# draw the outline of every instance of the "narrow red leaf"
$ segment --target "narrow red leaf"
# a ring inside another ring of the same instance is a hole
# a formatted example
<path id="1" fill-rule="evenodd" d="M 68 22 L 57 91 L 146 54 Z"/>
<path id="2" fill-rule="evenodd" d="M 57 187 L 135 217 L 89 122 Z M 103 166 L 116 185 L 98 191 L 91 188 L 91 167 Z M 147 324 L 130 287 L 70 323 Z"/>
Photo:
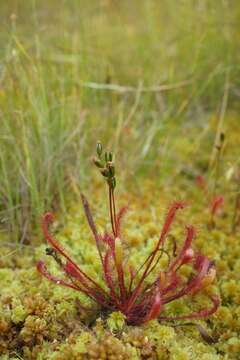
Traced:
<path id="1" fill-rule="evenodd" d="M 212 216 L 216 215 L 219 210 L 223 207 L 224 203 L 224 197 L 220 195 L 221 196 L 218 196 L 214 197 L 214 198 L 211 203 L 211 212 Z"/>
<path id="2" fill-rule="evenodd" d="M 172 317 L 160 317 L 157 319 L 166 321 L 181 320 L 194 319 L 203 318 L 207 317 L 215 313 L 218 308 L 220 304 L 220 300 L 218 296 L 214 295 L 209 299 L 212 301 L 213 305 L 211 308 L 203 309 L 197 312 L 193 312 L 187 315 Z"/>
<path id="3" fill-rule="evenodd" d="M 190 280 L 180 291 L 173 295 L 166 298 L 164 298 L 164 303 L 167 303 L 177 299 L 189 293 L 193 290 L 194 290 L 198 289 L 199 285 L 201 289 L 201 282 L 206 275 L 209 269 L 209 267 L 211 263 L 207 257 L 201 256 L 201 262 L 199 265 L 199 267 L 197 275 Z"/>
<path id="4" fill-rule="evenodd" d="M 92 216 L 89 204 L 86 198 L 82 193 L 81 196 L 82 202 L 86 217 L 87 218 L 90 229 L 91 229 L 95 239 L 98 251 L 101 261 L 103 261 L 100 244 L 101 240 L 101 238 L 98 233 Z"/>
<path id="5" fill-rule="evenodd" d="M 116 219 L 116 235 L 117 237 L 121 237 L 121 224 L 122 220 L 128 209 L 128 206 L 125 206 L 121 208 L 117 214 Z"/>
<path id="6" fill-rule="evenodd" d="M 157 287 L 155 296 L 154 297 L 152 305 L 149 311 L 143 320 L 143 322 L 145 322 L 149 321 L 158 317 L 162 309 L 162 301 L 161 296 L 160 289 L 161 288 Z"/>
<path id="7" fill-rule="evenodd" d="M 207 185 L 206 182 L 205 178 L 201 175 L 198 175 L 196 178 L 196 183 L 199 188 L 203 190 L 206 190 Z"/>
<path id="8" fill-rule="evenodd" d="M 65 281 L 54 276 L 48 272 L 45 263 L 42 261 L 38 261 L 37 264 L 37 270 L 45 277 L 52 282 L 56 283 L 56 284 L 65 286 L 66 287 L 72 288 L 72 289 L 80 291 L 80 288 L 74 284 L 68 283 Z"/>
<path id="9" fill-rule="evenodd" d="M 186 239 L 180 252 L 176 259 L 174 260 L 170 266 L 169 270 L 171 271 L 177 266 L 187 262 L 192 259 L 193 256 L 188 256 L 191 254 L 187 254 L 187 252 L 190 248 L 192 241 L 196 233 L 196 231 L 194 227 L 192 226 L 188 226 L 186 227 L 187 233 Z"/>

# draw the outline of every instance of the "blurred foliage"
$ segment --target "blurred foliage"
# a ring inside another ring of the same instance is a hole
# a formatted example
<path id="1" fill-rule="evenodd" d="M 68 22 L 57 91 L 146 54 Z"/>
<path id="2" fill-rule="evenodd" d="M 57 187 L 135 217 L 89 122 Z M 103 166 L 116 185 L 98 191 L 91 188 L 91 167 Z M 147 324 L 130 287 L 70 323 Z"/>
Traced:
<path id="1" fill-rule="evenodd" d="M 75 190 L 86 185 L 85 166 L 93 145 L 99 139 L 121 153 L 122 168 L 128 170 L 129 177 L 134 178 L 136 172 L 148 175 L 150 167 L 164 180 L 182 171 L 193 157 L 197 156 L 197 166 L 206 170 L 219 122 L 228 119 L 232 130 L 240 121 L 236 114 L 239 108 L 239 62 L 240 4 L 233 0 L 130 1 L 92 0 L 52 0 L 45 2 L 38 0 L 11 0 L 0 4 L 1 33 L 0 37 L 0 170 L 1 222 L 14 232 L 12 237 L 22 241 L 29 237 L 31 227 L 47 207 L 64 209 L 69 187 Z M 183 80 L 189 83 L 167 91 L 153 91 L 152 86 L 180 84 Z M 200 160 L 197 155 L 205 148 Z M 134 162 L 134 174 L 131 166 Z M 115 85 L 122 85 L 119 90 Z"/>

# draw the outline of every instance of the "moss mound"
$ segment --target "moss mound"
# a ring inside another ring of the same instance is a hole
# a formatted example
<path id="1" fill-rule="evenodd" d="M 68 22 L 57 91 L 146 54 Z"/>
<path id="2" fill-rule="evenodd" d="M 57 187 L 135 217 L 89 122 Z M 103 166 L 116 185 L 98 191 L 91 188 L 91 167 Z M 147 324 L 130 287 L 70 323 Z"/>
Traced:
<path id="1" fill-rule="evenodd" d="M 236 234 L 231 234 L 228 202 L 218 217 L 214 228 L 209 228 L 209 210 L 205 205 L 200 190 L 192 182 L 191 204 L 181 216 L 171 233 L 178 241 L 182 241 L 181 233 L 182 223 L 192 223 L 198 225 L 198 235 L 194 245 L 215 261 L 217 269 L 217 282 L 205 290 L 209 292 L 219 292 L 222 303 L 217 312 L 207 320 L 195 321 L 217 338 L 217 342 L 210 345 L 203 340 L 195 326 L 182 326 L 183 322 L 166 323 L 155 320 L 140 326 L 127 326 L 121 313 L 104 314 L 88 299 L 79 293 L 50 283 L 38 274 L 35 267 L 37 258 L 44 258 L 53 272 L 56 270 L 52 261 L 44 253 L 46 243 L 34 248 L 30 247 L 13 249 L 3 248 L 0 263 L 0 278 L 1 284 L 0 307 L 0 349 L 1 359 L 65 359 L 141 359 L 180 360 L 201 359 L 205 360 L 236 359 L 240 358 L 240 340 L 238 336 L 240 329 L 240 285 L 239 280 L 240 262 L 239 257 L 240 245 Z M 130 202 L 131 206 L 126 220 L 124 237 L 131 248 L 133 262 L 138 262 L 148 254 L 154 241 L 158 238 L 161 223 L 167 207 L 173 198 L 177 196 L 178 189 L 173 190 L 156 188 L 156 182 L 144 181 L 141 187 L 141 197 L 136 189 L 130 190 L 129 195 L 123 195 L 121 202 Z M 56 231 L 59 240 L 92 277 L 99 278 L 99 269 L 94 242 L 91 238 L 80 204 L 70 203 L 64 227 L 60 216 Z M 104 227 L 107 210 L 102 204 L 102 198 L 96 185 L 94 192 L 95 201 L 93 210 L 97 217 L 98 227 Z M 166 310 L 171 315 L 187 312 L 193 302 L 187 299 L 172 303 Z M 91 314 L 85 313 L 80 304 L 91 305 L 93 310 Z M 200 297 L 196 303 L 205 301 Z"/>

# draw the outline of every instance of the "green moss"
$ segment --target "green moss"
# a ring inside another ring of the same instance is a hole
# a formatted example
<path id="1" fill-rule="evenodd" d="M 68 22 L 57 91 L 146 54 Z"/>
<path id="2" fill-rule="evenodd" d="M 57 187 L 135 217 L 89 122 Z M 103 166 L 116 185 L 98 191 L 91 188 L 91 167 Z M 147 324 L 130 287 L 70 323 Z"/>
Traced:
<path id="1" fill-rule="evenodd" d="M 120 312 L 114 312 L 110 314 L 107 320 L 107 324 L 111 332 L 118 332 L 122 330 L 125 324 L 125 316 Z"/>
<path id="2" fill-rule="evenodd" d="M 14 300 L 13 298 L 12 304 L 11 319 L 14 324 L 17 324 L 24 321 L 27 316 L 27 312 L 26 310 L 20 301 L 20 300 L 15 298 Z"/>
<path id="3" fill-rule="evenodd" d="M 0 270 L 0 278 L 3 285 L 0 300 L 0 328 L 3 332 L 3 337 L 0 341 L 0 350 L 9 358 L 10 354 L 17 349 L 17 338 L 22 342 L 22 350 L 17 352 L 26 360 L 39 359 L 67 360 L 92 359 L 88 353 L 97 354 L 101 351 L 110 352 L 112 348 L 128 359 L 152 358 L 162 360 L 173 359 L 234 360 L 239 356 L 239 345 L 238 334 L 240 330 L 240 291 L 238 277 L 240 262 L 238 258 L 240 247 L 234 235 L 228 236 L 227 232 L 219 226 L 211 231 L 203 224 L 197 236 L 196 246 L 216 261 L 218 281 L 206 289 L 207 293 L 221 293 L 222 304 L 216 314 L 207 321 L 201 320 L 201 324 L 209 333 L 219 337 L 219 342 L 211 345 L 206 344 L 195 327 L 185 326 L 173 327 L 171 323 L 159 323 L 156 319 L 138 327 L 127 326 L 123 314 L 116 312 L 107 315 L 101 313 L 92 301 L 80 293 L 50 283 L 39 275 L 35 267 L 36 259 L 44 258 L 52 272 L 59 276 L 63 276 L 55 264 L 45 254 L 45 245 L 38 246 L 30 262 L 28 253 L 26 264 L 23 260 L 15 271 L 11 267 L 15 261 L 14 256 Z M 157 218 L 162 219 L 170 199 L 161 197 L 161 207 L 158 203 L 158 194 L 150 190 L 155 184 L 148 182 L 142 184 L 142 189 L 147 199 L 134 198 L 134 211 L 129 212 L 126 219 L 127 227 L 123 234 L 124 240 L 132 255 L 131 261 L 137 267 L 151 251 L 158 238 L 157 231 L 161 226 L 154 226 L 153 219 L 149 222 L 149 213 L 145 203 L 151 203 L 157 214 Z M 81 207 L 70 205 L 75 210 L 67 216 L 66 228 L 61 229 L 60 241 L 88 273 L 103 284 L 100 272 L 101 267 L 97 255 L 94 243 L 90 238 Z M 192 299 L 186 297 L 170 304 L 163 309 L 169 315 L 185 314 L 195 309 L 210 305 L 203 294 Z M 171 233 L 179 242 L 183 238 L 182 227 L 177 225 Z M 191 213 L 191 223 L 201 223 L 202 213 Z M 79 302 L 93 310 L 91 316 L 78 306 Z M 107 209 L 100 207 L 99 224 L 103 223 L 103 216 Z M 183 270 L 183 275 L 189 276 L 189 269 L 186 265 Z M 167 259 L 163 257 L 159 265 L 164 268 Z M 198 199 L 200 195 L 196 192 L 192 196 Z M 186 218 L 182 215 L 181 222 L 185 222 Z M 110 338 L 109 343 L 102 340 Z M 22 258 L 26 256 L 23 251 Z M 101 202 L 101 197 L 96 198 Z"/>
<path id="4" fill-rule="evenodd" d="M 160 323 L 156 320 L 152 320 L 144 326 L 144 333 L 151 339 L 153 339 L 157 341 L 159 346 L 160 345 L 161 345 L 169 347 L 174 343 L 176 336 L 174 329 L 172 327 L 159 324 Z"/>
<path id="5" fill-rule="evenodd" d="M 186 349 L 182 349 L 181 347 L 175 347 L 171 349 L 171 358 L 174 360 L 190 360 L 191 352 Z"/>

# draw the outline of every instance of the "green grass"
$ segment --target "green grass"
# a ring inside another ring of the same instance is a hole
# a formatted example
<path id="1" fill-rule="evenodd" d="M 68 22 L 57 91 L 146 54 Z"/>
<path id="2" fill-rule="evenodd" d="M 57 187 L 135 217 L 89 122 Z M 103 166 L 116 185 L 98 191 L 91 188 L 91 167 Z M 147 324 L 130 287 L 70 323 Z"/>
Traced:
<path id="1" fill-rule="evenodd" d="M 86 160 L 98 139 L 121 153 L 122 167 L 128 170 L 131 178 L 136 177 L 132 170 L 132 164 L 147 177 L 152 167 L 156 175 L 160 174 L 165 181 L 185 169 L 187 163 L 204 148 L 207 156 L 196 166 L 206 168 L 214 141 L 220 117 L 225 131 L 231 122 L 232 127 L 237 126 L 239 119 L 235 114 L 239 108 L 239 63 L 240 5 L 235 1 L 170 1 L 166 0 L 156 1 L 82 1 L 10 1 L 0 4 L 1 24 L 0 47 L 0 172 L 1 220 L 3 227 L 11 231 L 11 241 L 24 241 L 29 238 L 40 215 L 47 208 L 64 209 L 71 189 L 88 185 L 85 173 Z M 162 85 L 174 85 L 184 82 L 188 84 L 163 91 L 152 87 Z M 224 107 L 224 92 L 226 102 Z"/>

